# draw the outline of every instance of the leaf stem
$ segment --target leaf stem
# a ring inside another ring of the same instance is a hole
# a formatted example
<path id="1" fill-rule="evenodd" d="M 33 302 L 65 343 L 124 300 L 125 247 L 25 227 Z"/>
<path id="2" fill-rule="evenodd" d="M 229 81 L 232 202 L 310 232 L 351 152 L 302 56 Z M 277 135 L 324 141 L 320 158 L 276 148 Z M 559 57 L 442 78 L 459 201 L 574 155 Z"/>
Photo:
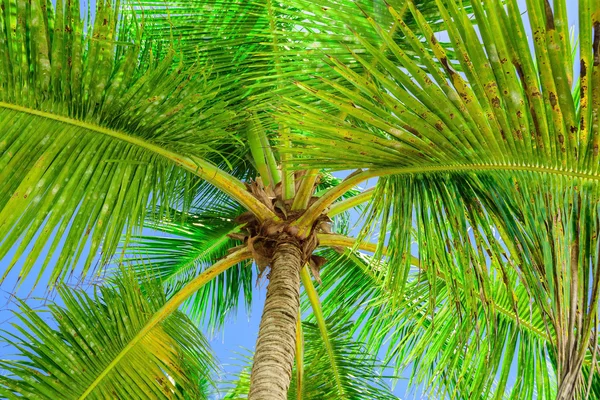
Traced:
<path id="1" fill-rule="evenodd" d="M 363 171 L 347 178 L 338 185 L 333 187 L 324 194 L 310 207 L 306 211 L 293 225 L 297 226 L 300 230 L 300 236 L 308 236 L 310 229 L 315 221 L 331 204 L 345 193 L 359 183 L 373 176 L 374 170 L 366 170 L 368 171 Z"/>
<path id="2" fill-rule="evenodd" d="M 302 177 L 300 185 L 294 199 L 292 206 L 292 210 L 301 210 L 305 209 L 308 205 L 311 197 L 313 193 L 314 186 L 319 176 L 319 169 L 311 169 L 307 170 L 306 174 Z"/>
<path id="3" fill-rule="evenodd" d="M 374 192 L 375 188 L 371 188 L 364 191 L 357 195 L 339 202 L 333 203 L 328 212 L 328 216 L 332 217 L 339 214 L 344 212 L 361 204 L 370 200 Z"/>
<path id="4" fill-rule="evenodd" d="M 250 149 L 252 158 L 254 161 L 260 176 L 265 186 L 271 186 L 271 175 L 266 160 L 264 147 L 263 147 L 259 133 L 260 128 L 256 122 L 256 116 L 252 116 L 249 123 L 248 136 L 248 145 Z"/>
<path id="5" fill-rule="evenodd" d="M 330 340 L 328 331 L 317 291 L 313 284 L 309 274 L 307 266 L 304 266 L 300 272 L 302 282 L 313 310 L 314 315 L 318 326 L 329 358 L 336 384 L 339 390 L 339 394 L 341 398 L 344 398 L 344 389 L 341 380 L 338 366 L 336 360 L 335 354 Z"/>
<path id="6" fill-rule="evenodd" d="M 260 129 L 258 133 L 262 145 L 269 170 L 271 175 L 271 179 L 274 185 L 275 185 L 281 182 L 281 173 L 279 170 L 278 166 L 273 149 L 265 132 L 265 130 L 261 122 L 257 116 L 256 121 Z"/>
<path id="7" fill-rule="evenodd" d="M 262 220 L 270 219 L 279 220 L 276 215 L 247 191 L 243 182 L 232 176 L 211 163 L 198 157 L 192 156 L 185 156 L 171 151 L 137 137 L 132 136 L 126 133 L 106 128 L 101 126 L 67 117 L 4 102 L 0 102 L 0 107 L 61 122 L 73 126 L 100 133 L 123 141 L 155 153 L 167 159 L 182 168 L 193 173 L 229 195 Z"/>
<path id="8" fill-rule="evenodd" d="M 318 238 L 320 246 L 331 247 L 342 247 L 350 249 L 357 249 L 370 252 L 375 253 L 377 249 L 377 244 L 369 242 L 361 242 L 357 244 L 356 239 L 344 235 L 334 234 L 318 234 Z M 414 266 L 419 267 L 420 263 L 419 259 L 411 255 L 411 264 Z M 387 250 L 386 246 L 382 250 L 382 254 L 386 256 Z"/>
<path id="9" fill-rule="evenodd" d="M 290 167 L 290 154 L 283 152 L 281 155 L 281 164 L 283 192 L 283 200 L 289 200 L 295 198 L 295 176 L 294 172 Z M 279 128 L 285 132 L 282 142 L 284 147 L 291 148 L 291 142 L 287 137 L 287 133 L 290 128 L 288 127 L 281 127 Z"/>

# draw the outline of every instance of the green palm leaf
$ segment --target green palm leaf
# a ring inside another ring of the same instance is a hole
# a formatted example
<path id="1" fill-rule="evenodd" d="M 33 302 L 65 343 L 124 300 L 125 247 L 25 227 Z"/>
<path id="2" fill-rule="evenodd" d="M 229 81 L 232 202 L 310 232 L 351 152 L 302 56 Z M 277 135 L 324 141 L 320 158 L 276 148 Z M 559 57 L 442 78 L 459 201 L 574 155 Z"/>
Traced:
<path id="1" fill-rule="evenodd" d="M 436 2 L 447 28 L 450 40 L 462 72 L 458 72 L 420 11 L 412 3 L 408 4 L 419 29 L 409 28 L 392 5 L 388 9 L 420 58 L 418 63 L 393 42 L 393 38 L 368 12 L 364 15 L 391 50 L 385 54 L 357 29 L 355 36 L 369 56 L 351 49 L 353 56 L 370 74 L 360 76 L 346 66 L 346 60 L 331 56 L 329 65 L 357 89 L 350 91 L 333 81 L 324 80 L 332 89 L 297 84 L 321 102 L 308 104 L 292 97 L 279 120 L 298 129 L 289 137 L 297 144 L 298 164 L 326 163 L 333 169 L 372 168 L 348 181 L 348 186 L 370 176 L 393 175 L 380 179 L 371 206 L 370 223 L 381 223 L 391 234 L 379 236 L 388 243 L 389 270 L 383 277 L 393 299 L 402 299 L 410 270 L 411 228 L 414 220 L 420 259 L 430 281 L 439 273 L 446 277 L 449 299 L 466 318 L 476 317 L 480 297 L 488 309 L 494 292 L 488 277 L 493 273 L 504 274 L 501 265 L 515 270 L 553 332 L 550 339 L 557 362 L 560 399 L 582 389 L 580 366 L 591 349 L 590 335 L 595 332 L 600 274 L 600 260 L 597 253 L 600 197 L 597 143 L 600 133 L 595 124 L 600 104 L 594 100 L 600 68 L 590 61 L 600 51 L 591 42 L 592 34 L 597 35 L 599 5 L 588 1 L 580 1 L 582 71 L 577 105 L 570 90 L 573 72 L 563 2 L 558 0 L 553 11 L 548 2 L 527 0 L 527 13 L 533 32 L 533 54 L 530 50 L 517 1 L 509 0 L 505 6 L 499 1 L 474 2 L 473 9 L 480 36 L 474 28 L 468 12 L 455 1 Z M 322 104 L 336 108 L 339 113 L 324 113 L 313 104 Z M 493 237 L 492 228 L 500 231 L 500 237 Z M 432 302 L 438 301 L 433 284 Z M 416 38 L 423 34 L 426 43 Z"/>
<path id="2" fill-rule="evenodd" d="M 303 323 L 305 368 L 302 399 L 317 399 L 325 397 L 343 399 L 367 398 L 372 399 L 398 399 L 391 392 L 388 381 L 381 377 L 382 364 L 368 352 L 363 344 L 354 340 L 350 334 L 350 326 L 335 320 L 335 317 L 331 317 L 326 320 L 329 331 L 329 339 L 332 346 L 343 391 L 341 391 L 336 379 L 325 371 L 331 371 L 330 361 L 322 341 L 320 332 L 316 324 Z M 296 399 L 295 393 L 298 389 L 293 380 L 291 388 L 290 398 Z"/>
<path id="3" fill-rule="evenodd" d="M 237 90 L 230 90 L 231 80 L 215 78 L 208 66 L 197 63 L 190 67 L 184 67 L 175 53 L 167 49 L 158 61 L 135 29 L 118 29 L 119 11 L 110 1 L 99 1 L 92 27 L 86 30 L 80 16 L 79 2 L 58 1 L 55 11 L 47 11 L 55 27 L 49 25 L 47 16 L 39 0 L 26 7 L 25 3 L 3 0 L 0 16 L 0 132 L 0 225 L 4 233 L 0 248 L 1 258 L 19 241 L 19 245 L 5 277 L 35 236 L 35 244 L 19 273 L 20 278 L 28 275 L 47 242 L 52 242 L 44 266 L 37 271 L 42 274 L 52 254 L 61 247 L 61 256 L 51 275 L 51 281 L 61 280 L 80 256 L 86 242 L 90 244 L 85 273 L 103 242 L 102 254 L 104 262 L 113 254 L 124 228 L 140 226 L 148 204 L 165 206 L 191 203 L 197 180 L 194 175 L 201 175 L 211 166 L 198 157 L 205 157 L 222 164 L 221 151 L 231 152 L 236 143 L 232 130 L 239 121 L 237 114 L 227 107 L 241 95 Z"/>
<path id="4" fill-rule="evenodd" d="M 397 360 L 397 368 L 408 367 L 407 360 L 412 360 L 412 379 L 439 393 L 458 398 L 501 399 L 505 394 L 520 399 L 544 398 L 551 399 L 555 397 L 555 387 L 548 378 L 555 373 L 549 361 L 548 353 L 552 351 L 551 344 L 546 336 L 544 323 L 538 310 L 530 305 L 529 297 L 523 287 L 518 288 L 519 298 L 519 310 L 515 313 L 510 308 L 510 300 L 503 298 L 506 291 L 500 282 L 496 291 L 490 313 L 483 304 L 477 318 L 457 318 L 457 306 L 448 299 L 447 292 L 440 288 L 436 291 L 436 310 L 432 314 L 428 309 L 431 283 L 425 280 L 411 285 L 411 295 L 407 298 L 405 307 L 411 304 L 414 308 L 410 316 L 407 312 L 397 312 L 395 317 L 383 317 L 382 322 L 391 323 L 394 328 L 387 357 Z M 519 367 L 513 369 L 513 362 Z"/>
<path id="5" fill-rule="evenodd" d="M 212 0 L 164 1 L 131 1 L 131 18 L 145 19 L 144 35 L 155 44 L 153 48 L 158 55 L 173 44 L 188 59 L 200 58 L 217 64 L 216 71 L 223 76 L 231 76 L 248 95 L 243 101 L 244 107 L 252 111 L 272 141 L 280 142 L 287 129 L 272 119 L 272 111 L 280 105 L 280 96 L 290 96 L 305 102 L 311 102 L 313 98 L 289 83 L 297 79 L 314 86 L 327 87 L 318 77 L 327 77 L 348 88 L 352 87 L 327 66 L 324 55 L 335 54 L 350 68 L 360 74 L 367 70 L 347 52 L 346 48 L 359 49 L 361 44 L 352 34 L 348 26 L 358 29 L 375 45 L 386 51 L 387 46 L 374 29 L 360 14 L 361 8 L 371 13 L 399 46 L 403 47 L 413 58 L 415 54 L 381 2 L 366 0 L 356 2 L 348 0 L 323 1 L 291 0 L 274 2 L 270 0 L 221 2 Z M 434 0 L 418 0 L 416 5 L 435 31 L 445 30 Z M 417 22 L 408 11 L 408 1 L 395 0 L 390 2 L 401 11 L 409 27 L 417 27 Z M 465 0 L 464 5 L 470 9 L 469 2 Z M 331 110 L 325 103 L 320 105 Z"/>
<path id="6" fill-rule="evenodd" d="M 244 211 L 238 204 L 229 204 L 229 207 L 222 206 L 203 209 L 193 209 L 191 214 L 183 216 L 181 212 L 170 211 L 170 219 L 163 218 L 158 223 L 153 217 L 147 221 L 146 227 L 162 233 L 160 235 L 134 236 L 125 250 L 127 256 L 123 261 L 134 270 L 153 280 L 162 284 L 168 296 L 172 296 L 201 272 L 228 254 L 229 250 L 242 243 L 227 236 L 241 231 L 234 219 Z M 241 294 L 248 310 L 252 300 L 252 279 L 253 269 L 245 263 L 241 263 L 224 272 L 198 291 L 184 303 L 182 310 L 193 320 L 200 322 L 212 331 L 221 327 L 229 315 L 237 310 Z"/>
<path id="7" fill-rule="evenodd" d="M 144 293 L 132 273 L 122 272 L 115 286 L 100 287 L 93 297 L 80 290 L 59 287 L 58 292 L 64 305 L 49 305 L 52 322 L 47 322 L 35 311 L 22 302 L 16 314 L 21 323 L 14 324 L 15 332 L 3 332 L 3 340 L 20 351 L 14 361 L 2 359 L 0 366 L 9 374 L 0 376 L 0 394 L 5 398 L 67 399 L 92 398 L 176 398 L 197 399 L 208 398 L 215 367 L 207 342 L 199 331 L 182 312 L 176 312 L 151 330 L 129 350 L 127 357 L 116 360 L 121 351 L 131 346 L 130 342 L 167 300 L 160 287 L 144 281 Z"/>
<path id="8" fill-rule="evenodd" d="M 548 355 L 550 343 L 546 326 L 539 309 L 532 303 L 525 287 L 510 279 L 517 300 L 508 297 L 502 279 L 492 281 L 491 298 L 484 304 L 480 298 L 475 315 L 463 315 L 459 305 L 465 302 L 464 293 L 456 304 L 445 281 L 440 275 L 430 282 L 425 272 L 410 274 L 403 300 L 393 308 L 389 306 L 390 293 L 377 271 L 393 271 L 384 264 L 374 264 L 368 257 L 353 253 L 338 255 L 327 253 L 326 257 L 330 260 L 323 270 L 323 281 L 318 290 L 324 294 L 323 307 L 325 312 L 352 323 L 352 334 L 367 344 L 370 354 L 386 353 L 385 362 L 394 368 L 396 376 L 408 368 L 412 370 L 411 387 L 421 386 L 443 398 L 447 395 L 452 398 L 502 399 L 505 393 L 520 399 L 532 398 L 537 384 L 537 398 L 551 398 L 555 390 L 544 377 L 554 374 Z M 519 369 L 511 370 L 518 357 Z"/>

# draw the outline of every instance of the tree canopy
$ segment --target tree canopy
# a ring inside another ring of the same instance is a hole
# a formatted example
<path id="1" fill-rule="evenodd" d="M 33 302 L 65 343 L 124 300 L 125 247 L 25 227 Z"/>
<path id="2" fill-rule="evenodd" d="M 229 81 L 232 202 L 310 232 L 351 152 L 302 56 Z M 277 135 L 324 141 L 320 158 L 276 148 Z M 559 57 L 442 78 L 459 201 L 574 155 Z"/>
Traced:
<path id="1" fill-rule="evenodd" d="M 226 397 L 258 399 L 257 390 L 278 390 L 289 398 L 395 398 L 379 374 L 391 366 L 394 376 L 411 367 L 411 381 L 441 398 L 480 399 L 545 399 L 600 398 L 597 364 L 600 263 L 600 2 L 578 0 L 578 38 L 571 38 L 566 0 L 526 0 L 526 16 L 516 0 L 278 1 L 97 1 L 93 12 L 76 1 L 0 0 L 0 260 L 12 252 L 2 276 L 35 277 L 35 283 L 59 292 L 63 304 L 50 306 L 52 326 L 23 302 L 18 335 L 4 334 L 24 359 L 1 362 L 0 394 L 8 398 L 201 398 L 210 394 L 216 367 L 199 326 L 215 332 L 241 301 L 251 304 L 254 276 L 270 281 L 266 303 L 279 305 L 272 315 L 265 310 L 253 366 L 245 367 Z M 105 272 L 110 277 L 91 294 L 65 286 L 73 272 L 86 278 Z M 271 364 L 280 369 L 271 382 L 261 382 L 257 370 Z M 273 334 L 280 327 L 286 361 L 275 356 Z M 378 178 L 375 188 L 364 190 L 359 186 L 368 178 Z M 283 268 L 297 269 L 287 287 Z M 331 175 L 337 171 L 352 171 L 343 181 Z M 362 214 L 350 221 L 350 209 Z"/>

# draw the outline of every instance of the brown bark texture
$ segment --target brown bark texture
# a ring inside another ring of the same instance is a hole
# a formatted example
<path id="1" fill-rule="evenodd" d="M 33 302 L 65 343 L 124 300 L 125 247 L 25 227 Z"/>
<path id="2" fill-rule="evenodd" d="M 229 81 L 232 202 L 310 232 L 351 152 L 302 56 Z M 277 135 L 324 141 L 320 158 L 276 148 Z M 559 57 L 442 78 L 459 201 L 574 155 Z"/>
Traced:
<path id="1" fill-rule="evenodd" d="M 294 243 L 285 242 L 277 245 L 272 260 L 266 299 L 259 330 L 251 376 L 249 400 L 286 400 L 291 379 L 295 353 L 295 334 L 299 308 L 300 276 L 300 270 L 302 266 L 302 252 L 299 246 Z"/>

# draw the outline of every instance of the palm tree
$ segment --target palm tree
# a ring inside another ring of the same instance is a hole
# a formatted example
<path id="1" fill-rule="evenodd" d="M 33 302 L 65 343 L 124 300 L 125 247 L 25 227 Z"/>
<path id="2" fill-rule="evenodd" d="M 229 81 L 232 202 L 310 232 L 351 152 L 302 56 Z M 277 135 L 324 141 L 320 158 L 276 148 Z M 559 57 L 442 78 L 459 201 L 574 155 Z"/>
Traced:
<path id="1" fill-rule="evenodd" d="M 51 246 L 36 279 L 41 279 L 52 254 L 62 247 L 48 282 L 59 286 L 91 243 L 83 274 L 92 274 L 91 263 L 102 243 L 102 264 L 109 262 L 122 244 L 119 260 L 148 276 L 105 291 L 95 302 L 82 295 L 54 315 L 76 315 L 83 332 L 93 314 L 100 320 L 115 306 L 110 297 L 135 302 L 135 293 L 156 293 L 152 286 L 159 280 L 167 294 L 144 308 L 136 322 L 100 362 L 92 351 L 81 353 L 78 366 L 94 365 L 93 372 L 81 373 L 72 397 L 103 396 L 102 388 L 171 397 L 192 396 L 204 386 L 184 371 L 210 370 L 209 363 L 189 364 L 190 355 L 205 352 L 199 335 L 182 316 L 180 323 L 190 334 L 177 336 L 167 327 L 181 304 L 196 319 L 217 327 L 251 277 L 242 263 L 252 258 L 262 274 L 269 265 L 267 297 L 250 374 L 235 388 L 253 399 L 299 397 L 318 387 L 335 398 L 360 398 L 350 381 L 352 367 L 369 377 L 374 355 L 390 342 L 386 360 L 400 370 L 412 363 L 414 380 L 453 398 L 502 398 L 513 373 L 512 398 L 576 398 L 599 392 L 596 360 L 599 265 L 598 121 L 600 88 L 600 3 L 579 0 L 580 77 L 574 79 L 565 1 L 526 1 L 533 37 L 532 51 L 516 1 L 485 0 L 467 7 L 456 1 L 395 2 L 382 7 L 372 3 L 288 1 L 224 5 L 219 2 L 137 2 L 125 6 L 99 1 L 95 17 L 81 20 L 78 2 L 57 2 L 55 11 L 47 2 L 3 0 L 0 24 L 0 202 L 0 258 L 17 246 L 6 277 L 33 240 L 33 246 L 18 272 L 21 278 L 31 273 L 47 242 Z M 48 341 L 40 337 L 51 330 L 46 325 L 24 354 L 30 360 L 8 367 L 18 378 L 1 380 L 7 398 L 25 392 L 43 399 L 69 385 L 69 377 L 49 354 L 68 354 L 81 337 L 68 330 Z M 366 203 L 361 233 L 354 239 L 345 233 L 344 212 Z M 150 225 L 180 238 L 131 237 L 146 218 Z M 157 362 L 150 375 L 127 363 L 134 352 Z M 152 343 L 170 343 L 177 355 L 153 356 L 146 341 L 156 336 Z M 300 281 L 313 315 L 300 324 Z M 356 185 L 378 176 L 377 188 L 356 194 Z M 327 173 L 337 170 L 356 170 L 341 182 Z M 331 379 L 318 381 L 311 377 L 327 365 Z M 446 29 L 451 44 L 440 44 L 433 33 Z M 31 330 L 43 325 L 30 314 L 24 320 Z M 357 321 L 347 337 L 339 334 L 349 321 Z M 160 366 L 176 359 L 181 369 Z M 411 256 L 413 240 L 418 247 L 418 258 Z M 378 244 L 367 241 L 380 230 Z M 319 361 L 305 366 L 306 356 Z"/>

